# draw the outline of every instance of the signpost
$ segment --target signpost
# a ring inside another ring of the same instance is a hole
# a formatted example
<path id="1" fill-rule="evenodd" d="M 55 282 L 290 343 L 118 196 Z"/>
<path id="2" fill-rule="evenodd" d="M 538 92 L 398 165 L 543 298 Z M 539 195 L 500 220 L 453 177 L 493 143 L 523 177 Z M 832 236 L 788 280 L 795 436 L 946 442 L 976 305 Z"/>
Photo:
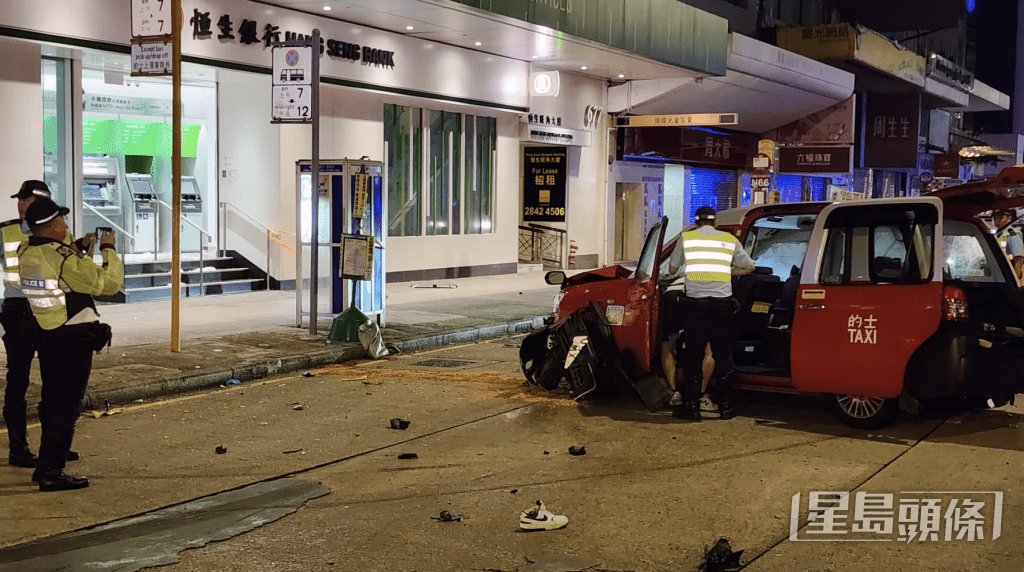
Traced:
<path id="1" fill-rule="evenodd" d="M 751 193 L 751 205 L 767 204 L 771 189 L 771 177 L 770 173 L 771 169 L 772 161 L 771 157 L 763 152 L 760 152 L 752 157 L 752 162 L 753 172 L 750 179 Z M 759 150 L 764 149 L 759 144 Z"/>
<path id="2" fill-rule="evenodd" d="M 699 114 L 653 115 L 627 116 L 617 118 L 617 127 L 678 127 L 701 126 L 721 126 L 738 124 L 738 114 L 734 113 L 704 113 Z"/>
<path id="3" fill-rule="evenodd" d="M 172 224 L 171 337 L 171 352 L 180 352 L 180 262 L 181 178 L 182 165 L 181 156 L 181 32 L 183 24 L 183 13 L 180 0 L 131 0 L 131 44 L 132 76 L 172 75 L 172 174 Z"/>
<path id="4" fill-rule="evenodd" d="M 320 29 L 314 29 L 311 38 L 276 44 L 272 50 L 272 123 L 287 123 L 312 124 L 312 153 L 311 180 L 313 184 L 311 200 L 310 311 L 310 334 L 316 337 L 318 316 L 319 212 L 320 178 L 319 173 L 319 143 L 320 135 L 319 90 L 320 76 L 319 63 Z M 301 296 L 301 285 L 297 285 L 297 295 Z"/>

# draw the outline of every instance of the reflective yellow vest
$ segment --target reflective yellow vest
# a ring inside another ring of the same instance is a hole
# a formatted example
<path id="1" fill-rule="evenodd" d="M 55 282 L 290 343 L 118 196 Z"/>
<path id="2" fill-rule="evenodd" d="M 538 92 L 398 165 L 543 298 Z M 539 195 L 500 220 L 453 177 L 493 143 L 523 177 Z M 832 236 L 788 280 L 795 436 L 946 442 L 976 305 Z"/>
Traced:
<path id="1" fill-rule="evenodd" d="M 2 267 L 5 298 L 23 298 L 25 294 L 21 293 L 20 284 L 18 248 L 28 240 L 28 235 L 22 230 L 22 222 L 19 218 L 0 223 L 0 236 L 3 242 L 3 257 L 0 261 Z"/>
<path id="2" fill-rule="evenodd" d="M 110 296 L 118 292 L 123 282 L 123 264 L 113 248 L 102 248 L 103 266 L 98 266 L 90 256 L 83 256 L 72 246 L 59 241 L 40 237 L 32 237 L 19 248 L 21 288 L 30 303 L 33 313 L 41 327 L 46 330 L 53 330 L 63 325 L 71 318 L 86 308 L 96 309 L 92 295 Z"/>
<path id="3" fill-rule="evenodd" d="M 13 219 L 0 224 L 0 238 L 3 242 L 3 256 L 0 262 L 2 268 L 5 298 L 22 298 L 26 297 L 21 290 L 19 260 L 19 249 L 22 244 L 27 242 L 30 236 L 24 232 L 22 219 Z M 69 233 L 64 242 L 71 243 L 73 236 Z M 77 244 L 72 244 L 76 251 L 81 252 Z"/>
<path id="4" fill-rule="evenodd" d="M 682 237 L 684 253 L 685 269 L 685 275 L 687 282 L 708 282 L 731 283 L 731 271 L 733 255 L 738 245 L 737 239 L 729 233 L 718 231 L 715 235 L 703 234 L 696 230 L 692 230 L 683 233 Z"/>

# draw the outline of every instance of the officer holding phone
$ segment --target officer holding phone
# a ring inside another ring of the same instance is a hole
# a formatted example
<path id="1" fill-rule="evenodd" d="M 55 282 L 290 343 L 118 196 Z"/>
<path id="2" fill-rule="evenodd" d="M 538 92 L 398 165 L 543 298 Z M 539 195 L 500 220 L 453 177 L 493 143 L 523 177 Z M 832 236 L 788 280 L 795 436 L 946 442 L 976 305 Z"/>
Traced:
<path id="1" fill-rule="evenodd" d="M 110 327 L 100 322 L 93 295 L 112 295 L 118 292 L 123 280 L 123 264 L 116 254 L 114 233 L 108 229 L 101 230 L 95 238 L 79 242 L 82 250 L 65 242 L 68 231 L 64 216 L 70 211 L 47 198 L 40 198 L 29 205 L 25 217 L 33 235 L 19 249 L 21 285 L 39 325 L 38 349 L 42 382 L 42 397 L 40 412 L 43 433 L 38 462 L 33 477 L 41 492 L 84 488 L 90 484 L 87 479 L 65 474 L 64 469 L 92 366 L 92 355 L 110 342 Z M 99 243 L 104 264 L 98 265 L 85 252 L 91 249 L 96 239 Z"/>

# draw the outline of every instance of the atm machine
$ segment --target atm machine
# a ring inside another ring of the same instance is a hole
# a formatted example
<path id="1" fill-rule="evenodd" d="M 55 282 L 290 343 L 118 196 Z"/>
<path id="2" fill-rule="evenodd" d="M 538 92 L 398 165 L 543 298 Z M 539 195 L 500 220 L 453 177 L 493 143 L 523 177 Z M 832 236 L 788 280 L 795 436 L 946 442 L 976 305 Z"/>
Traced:
<path id="1" fill-rule="evenodd" d="M 109 227 L 111 223 L 124 228 L 124 217 L 122 202 L 121 172 L 118 159 L 113 157 L 86 157 L 83 161 L 83 184 L 82 189 L 83 207 L 83 234 L 93 232 L 96 227 Z M 123 248 L 123 242 L 118 246 Z M 118 239 L 124 241 L 123 236 Z"/>
<path id="2" fill-rule="evenodd" d="M 156 253 L 157 237 L 157 206 L 155 202 L 157 197 L 151 175 L 141 174 L 127 174 L 126 178 L 132 209 L 130 217 L 133 222 L 131 231 L 135 238 L 133 253 L 151 252 Z"/>
<path id="3" fill-rule="evenodd" d="M 196 227 L 205 230 L 203 216 L 203 203 L 197 178 L 193 176 L 181 176 L 181 213 L 184 220 L 179 221 L 180 229 L 180 252 L 197 252 L 206 245 L 205 240 L 201 241 L 202 235 Z M 172 248 L 172 233 L 173 215 L 170 210 L 161 206 L 159 210 L 159 220 L 160 248 L 161 252 L 170 252 Z M 169 192 L 162 195 L 162 201 L 171 206 L 173 200 Z M 193 224 L 188 224 L 186 220 Z"/>
<path id="4" fill-rule="evenodd" d="M 197 252 L 202 249 L 205 243 L 201 234 L 197 228 L 204 228 L 202 200 L 196 176 L 181 176 L 181 212 L 184 219 L 192 224 L 181 221 L 180 240 L 181 252 Z"/>

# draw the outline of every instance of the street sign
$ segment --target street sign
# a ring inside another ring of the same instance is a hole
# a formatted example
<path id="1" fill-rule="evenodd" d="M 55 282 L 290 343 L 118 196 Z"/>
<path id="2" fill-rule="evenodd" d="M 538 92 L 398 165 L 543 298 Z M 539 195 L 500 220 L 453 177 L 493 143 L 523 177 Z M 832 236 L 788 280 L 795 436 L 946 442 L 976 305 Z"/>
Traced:
<path id="1" fill-rule="evenodd" d="M 558 95 L 560 90 L 560 76 L 558 71 L 551 71 L 549 72 L 535 72 L 530 74 L 530 95 L 540 97 L 553 97 Z"/>
<path id="2" fill-rule="evenodd" d="M 172 43 L 160 41 L 161 42 L 132 43 L 131 48 L 131 55 L 132 67 L 131 76 L 154 76 L 171 75 L 173 66 L 173 47 Z"/>
<path id="3" fill-rule="evenodd" d="M 272 121 L 308 122 L 312 121 L 312 90 L 310 86 L 300 85 L 290 86 L 273 86 L 272 101 Z"/>
<path id="4" fill-rule="evenodd" d="M 699 114 L 653 115 L 629 116 L 617 118 L 618 127 L 656 127 L 675 126 L 679 127 L 696 126 L 738 125 L 738 114 L 734 113 L 705 113 Z"/>
<path id="5" fill-rule="evenodd" d="M 132 0 L 131 19 L 132 37 L 156 37 L 169 36 L 171 32 L 171 0 Z"/>
<path id="6" fill-rule="evenodd" d="M 274 86 L 301 85 L 312 85 L 312 68 L 313 50 L 312 46 L 300 47 L 274 46 L 273 51 L 273 67 L 272 78 Z"/>
<path id="7" fill-rule="evenodd" d="M 758 175 L 756 174 L 751 176 L 751 183 L 750 183 L 752 191 L 765 191 L 769 190 L 771 180 L 769 175 Z"/>

